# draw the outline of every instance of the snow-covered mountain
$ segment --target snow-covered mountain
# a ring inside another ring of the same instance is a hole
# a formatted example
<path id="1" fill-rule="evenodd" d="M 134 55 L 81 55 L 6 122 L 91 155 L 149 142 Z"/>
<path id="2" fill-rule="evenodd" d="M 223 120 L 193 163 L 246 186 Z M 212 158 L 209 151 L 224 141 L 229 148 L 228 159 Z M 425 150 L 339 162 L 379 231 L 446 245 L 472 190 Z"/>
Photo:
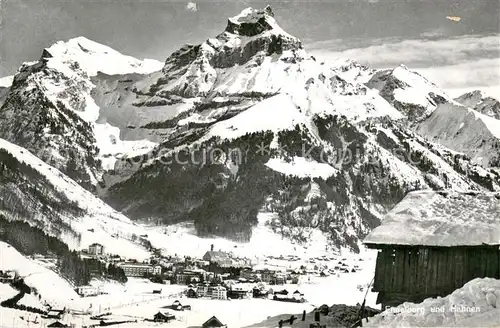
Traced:
<path id="1" fill-rule="evenodd" d="M 373 75 L 366 85 L 371 88 L 379 91 L 380 95 L 408 117 L 411 122 L 430 114 L 439 104 L 449 102 L 451 99 L 444 91 L 434 84 L 418 73 L 409 69 L 405 65 L 401 65 L 395 69 L 381 70 Z"/>
<path id="2" fill-rule="evenodd" d="M 259 10 L 249 8 L 229 19 L 222 33 L 198 45 L 187 45 L 176 51 L 162 64 L 150 61 L 140 61 L 81 37 L 58 43 L 44 50 L 40 61 L 23 65 L 15 77 L 0 112 L 0 137 L 25 148 L 89 190 L 99 189 L 104 200 L 133 220 L 164 224 L 193 221 L 200 236 L 214 235 L 249 241 L 259 212 L 277 213 L 268 224 L 276 233 L 299 240 L 308 240 L 319 229 L 330 238 L 331 244 L 356 248 L 360 239 L 379 223 L 382 216 L 412 190 L 426 188 L 478 189 L 499 190 L 500 178 L 497 172 L 472 161 L 469 154 L 449 141 L 433 121 L 447 120 L 456 114 L 444 110 L 448 105 L 462 107 L 432 82 L 403 66 L 378 72 L 348 59 L 339 59 L 330 63 L 319 62 L 304 49 L 300 40 L 280 28 L 270 7 Z M 106 207 L 104 216 L 129 225 L 128 219 Z M 473 145 L 481 138 L 467 132 L 461 141 Z M 41 195 L 56 194 L 54 182 Z M 11 184 L 5 195 L 16 195 L 20 192 Z M 18 172 L 16 179 L 29 179 L 28 173 Z M 29 200 L 30 192 L 22 191 L 22 199 Z M 16 209 L 11 201 L 5 211 Z M 19 161 L 19 152 L 10 160 Z M 479 125 L 492 123 L 481 119 Z M 73 182 L 68 190 L 79 187 Z M 57 211 L 56 218 L 66 216 Z"/>
<path id="3" fill-rule="evenodd" d="M 421 188 L 498 189 L 498 175 L 470 162 L 467 157 L 426 140 L 408 128 L 402 121 L 430 114 L 438 104 L 452 101 L 441 89 L 402 66 L 389 72 L 387 78 L 349 60 L 339 60 L 330 65 L 318 62 L 306 53 L 299 40 L 283 31 L 277 24 L 269 7 L 262 10 L 248 9 L 230 19 L 225 30 L 216 37 L 196 46 L 188 45 L 173 53 L 162 70 L 135 84 L 132 88 L 139 92 L 143 106 L 164 106 L 172 115 L 169 119 L 145 126 L 150 129 L 164 129 L 164 141 L 146 157 L 120 163 L 114 172 L 123 180 L 111 187 L 105 199 L 115 207 L 135 219 L 168 224 L 193 219 L 200 235 L 212 234 L 247 239 L 257 221 L 257 213 L 263 210 L 277 212 L 279 217 L 269 224 L 281 234 L 303 240 L 308 238 L 310 229 L 315 228 L 326 232 L 337 246 L 346 245 L 356 248 L 358 239 L 379 223 L 381 216 L 399 201 L 407 191 Z M 385 82 L 389 91 L 388 80 L 403 81 L 387 93 L 372 88 L 377 80 Z M 389 92 L 406 95 L 397 101 L 413 106 L 411 110 L 386 96 Z M 413 101 L 416 97 L 419 101 L 415 107 Z"/>
<path id="4" fill-rule="evenodd" d="M 39 61 L 23 64 L 13 79 L 11 86 L 0 109 L 0 137 L 28 149 L 46 162 L 62 171 L 91 191 L 101 179 L 103 161 L 119 153 L 133 149 L 149 148 L 150 144 L 143 142 L 139 144 L 122 141 L 120 137 L 120 130 L 108 123 L 100 117 L 100 108 L 96 105 L 91 93 L 95 86 L 90 79 L 98 74 L 119 75 L 131 73 L 145 74 L 160 68 L 159 62 L 148 60 L 140 61 L 132 57 L 123 55 L 108 47 L 79 36 L 66 42 L 59 42 L 44 50 Z"/>
<path id="5" fill-rule="evenodd" d="M 494 98 L 489 96 L 485 93 L 479 90 L 475 90 L 464 94 L 459 97 L 455 98 L 455 101 L 467 107 L 474 109 L 480 113 L 494 118 L 500 120 L 500 101 Z"/>
<path id="6" fill-rule="evenodd" d="M 47 233 L 61 239 L 73 249 L 83 249 L 95 242 L 99 242 L 107 248 L 110 253 L 141 258 L 146 258 L 148 253 L 146 249 L 133 241 L 145 232 L 141 228 L 133 223 L 126 217 L 116 211 L 55 168 L 48 165 L 25 149 L 0 138 L 0 214 L 5 215 L 7 219 L 22 220 L 42 229 Z"/>
<path id="7" fill-rule="evenodd" d="M 491 117 L 457 103 L 447 103 L 441 105 L 427 118 L 417 125 L 416 130 L 419 134 L 426 137 L 434 142 L 439 143 L 449 148 L 467 155 L 475 161 L 485 167 L 494 167 L 498 168 L 500 165 L 500 120 Z"/>

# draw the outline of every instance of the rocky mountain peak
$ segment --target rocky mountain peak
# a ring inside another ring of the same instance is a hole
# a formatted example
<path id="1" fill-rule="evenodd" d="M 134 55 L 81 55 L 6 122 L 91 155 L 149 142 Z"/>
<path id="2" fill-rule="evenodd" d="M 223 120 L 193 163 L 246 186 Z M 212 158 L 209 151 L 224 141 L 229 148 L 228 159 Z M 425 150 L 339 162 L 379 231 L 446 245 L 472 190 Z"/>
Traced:
<path id="1" fill-rule="evenodd" d="M 455 101 L 465 106 L 473 109 L 485 115 L 498 119 L 500 119 L 500 101 L 488 95 L 484 92 L 479 90 L 475 90 L 464 94 L 456 98 L 455 97 Z"/>
<path id="2" fill-rule="evenodd" d="M 238 15 L 228 19 L 228 24 L 222 33 L 198 45 L 192 45 L 188 44 L 173 53 L 166 61 L 160 77 L 150 85 L 141 85 L 141 93 L 163 98 L 172 96 L 178 96 L 187 98 L 204 97 L 214 87 L 214 83 L 221 74 L 223 70 L 232 69 L 236 66 L 245 67 L 249 70 L 258 70 L 267 59 L 277 59 L 283 56 L 287 51 L 292 52 L 285 57 L 293 61 L 299 61 L 305 58 L 300 40 L 284 31 L 276 22 L 272 9 L 268 6 L 263 9 L 247 8 Z"/>
<path id="3" fill-rule="evenodd" d="M 133 73 L 145 74 L 162 69 L 162 63 L 158 61 L 148 59 L 140 60 L 130 56 L 124 55 L 117 51 L 109 47 L 81 36 L 64 41 L 59 41 L 53 44 L 49 47 L 43 50 L 41 58 L 42 61 L 47 61 L 52 64 L 55 68 L 64 73 L 71 73 L 66 66 L 71 66 L 69 70 L 74 70 L 75 64 L 89 76 L 94 76 L 101 72 L 110 75 Z"/>
<path id="4" fill-rule="evenodd" d="M 254 9 L 250 7 L 244 10 L 238 15 L 228 19 L 228 24 L 225 30 L 226 32 L 242 36 L 251 37 L 260 34 L 265 31 L 270 31 L 274 29 L 280 29 L 274 18 L 274 14 L 270 6 L 268 6 L 263 9 Z"/>
<path id="5" fill-rule="evenodd" d="M 393 69 L 387 69 L 376 72 L 366 84 L 370 88 L 378 90 L 380 95 L 405 115 L 411 121 L 417 121 L 428 115 L 434 111 L 438 105 L 452 101 L 444 91 L 419 73 L 411 70 L 406 65 L 401 65 Z"/>

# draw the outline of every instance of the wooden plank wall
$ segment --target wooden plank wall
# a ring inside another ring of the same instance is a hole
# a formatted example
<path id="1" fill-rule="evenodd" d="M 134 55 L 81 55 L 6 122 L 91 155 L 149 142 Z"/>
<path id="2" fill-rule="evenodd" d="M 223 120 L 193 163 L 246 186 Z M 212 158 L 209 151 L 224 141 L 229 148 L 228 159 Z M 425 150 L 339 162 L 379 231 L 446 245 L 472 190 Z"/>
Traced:
<path id="1" fill-rule="evenodd" d="M 496 247 L 463 247 L 459 248 L 417 247 L 388 247 L 383 248 L 378 253 L 373 291 L 389 294 L 408 295 L 409 300 L 411 295 L 421 295 L 425 298 L 431 296 L 444 296 L 461 287 L 470 280 L 483 277 L 500 278 L 500 250 Z"/>

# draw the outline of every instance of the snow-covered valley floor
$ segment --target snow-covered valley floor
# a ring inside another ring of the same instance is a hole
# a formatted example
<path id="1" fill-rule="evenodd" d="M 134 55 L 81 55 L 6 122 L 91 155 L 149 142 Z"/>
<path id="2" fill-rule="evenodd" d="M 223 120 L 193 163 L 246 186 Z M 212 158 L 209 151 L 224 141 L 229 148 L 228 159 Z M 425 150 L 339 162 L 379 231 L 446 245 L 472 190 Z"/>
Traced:
<path id="1" fill-rule="evenodd" d="M 230 300 L 188 299 L 181 295 L 188 286 L 154 284 L 147 280 L 131 278 L 126 284 L 94 281 L 108 294 L 91 297 L 80 298 L 70 287 L 68 283 L 35 261 L 24 257 L 11 247 L 4 246 L 1 256 L 3 269 L 17 270 L 25 275 L 35 272 L 47 272 L 31 276 L 44 278 L 39 280 L 28 279 L 27 283 L 45 293 L 49 293 L 58 307 L 66 307 L 73 312 L 62 319 L 67 323 L 73 323 L 78 327 L 99 322 L 90 319 L 91 315 L 111 311 L 115 320 L 137 320 L 139 322 L 119 325 L 123 327 L 140 327 L 157 324 L 142 321 L 147 318 L 152 319 L 153 315 L 159 311 L 173 311 L 161 307 L 170 305 L 177 299 L 184 305 L 192 305 L 192 311 L 172 312 L 179 319 L 164 326 L 168 327 L 183 328 L 200 325 L 214 315 L 231 328 L 243 327 L 261 322 L 269 317 L 285 313 L 300 313 L 304 310 L 309 311 L 324 304 L 331 305 L 337 303 L 352 305 L 363 302 L 367 286 L 373 278 L 376 252 L 364 250 L 361 254 L 355 254 L 346 250 L 336 253 L 326 250 L 327 239 L 318 231 L 311 231 L 311 242 L 307 245 L 298 245 L 272 232 L 266 223 L 274 215 L 267 213 L 259 215 L 259 224 L 254 230 L 251 240 L 247 243 L 240 243 L 218 238 L 201 238 L 196 235 L 191 224 L 181 224 L 164 228 L 154 227 L 146 228 L 150 240 L 155 247 L 161 246 L 164 252 L 172 255 L 202 257 L 212 244 L 218 249 L 233 252 L 236 256 L 249 257 L 257 265 L 287 268 L 299 268 L 302 264 L 311 270 L 310 275 L 302 275 L 298 284 L 294 284 L 268 287 L 278 290 L 286 289 L 292 294 L 296 289 L 305 295 L 306 303 L 293 303 L 262 299 Z M 28 321 L 34 319 L 37 315 L 10 309 L 0 308 L 0 327 L 28 327 Z M 340 260 L 350 269 L 356 265 L 361 269 L 356 272 L 340 273 L 321 277 L 318 270 L 313 270 L 316 265 L 332 268 L 339 265 Z M 375 307 L 376 294 L 368 292 L 367 305 Z M 65 288 L 51 287 L 50 291 L 39 286 L 56 286 L 58 284 Z M 285 258 L 290 255 L 295 255 L 298 260 L 290 261 Z M 54 321 L 37 318 L 47 325 Z M 316 258 L 327 255 L 330 260 L 320 260 Z M 159 289 L 163 290 L 160 295 L 151 293 Z M 366 286 L 363 291 L 358 289 L 358 285 Z M 4 299 L 13 296 L 11 291 Z M 286 259 L 278 259 L 281 255 Z"/>
<path id="2" fill-rule="evenodd" d="M 180 294 L 187 286 L 173 285 L 163 285 L 155 284 L 143 279 L 131 279 L 124 285 L 113 283 L 106 284 L 104 290 L 110 294 L 69 300 L 67 306 L 73 313 L 63 317 L 62 322 L 75 325 L 79 327 L 99 322 L 90 319 L 91 314 L 111 312 L 111 319 L 121 321 L 137 321 L 137 322 L 120 325 L 120 327 L 132 327 L 157 326 L 158 324 L 144 321 L 144 319 L 152 319 L 154 314 L 159 311 L 170 312 L 176 316 L 176 320 L 163 326 L 167 327 L 180 328 L 201 326 L 204 322 L 214 315 L 229 327 L 236 328 L 258 323 L 270 317 L 285 313 L 301 313 L 304 309 L 308 312 L 323 304 L 345 303 L 354 305 L 362 302 L 365 293 L 356 289 L 357 284 L 363 281 L 369 282 L 370 273 L 361 271 L 356 273 L 345 273 L 338 278 L 334 276 L 324 277 L 311 277 L 311 281 L 301 282 L 297 285 L 272 286 L 276 289 L 286 289 L 292 292 L 298 289 L 305 295 L 307 303 L 295 303 L 283 302 L 265 299 L 226 300 L 190 299 Z M 28 323 L 28 318 L 33 321 L 37 316 L 39 321 L 50 325 L 54 320 L 41 319 L 39 315 L 31 314 L 22 311 L 0 308 L 0 324 L 1 328 L 14 327 L 38 327 Z M 164 308 L 172 304 L 177 299 L 184 305 L 190 305 L 193 310 L 179 312 Z M 375 296 L 369 293 L 368 304 L 374 306 Z M 10 290 L 2 300 L 14 296 L 15 292 Z M 162 289 L 162 294 L 158 295 L 151 292 L 157 289 Z"/>

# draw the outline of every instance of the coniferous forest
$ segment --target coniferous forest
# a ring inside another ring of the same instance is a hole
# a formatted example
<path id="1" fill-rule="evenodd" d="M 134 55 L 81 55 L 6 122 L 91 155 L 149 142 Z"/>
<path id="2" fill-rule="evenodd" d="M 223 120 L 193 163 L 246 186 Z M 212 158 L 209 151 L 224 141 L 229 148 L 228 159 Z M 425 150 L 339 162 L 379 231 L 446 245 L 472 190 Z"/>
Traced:
<path id="1" fill-rule="evenodd" d="M 79 286 L 88 284 L 93 277 L 101 277 L 115 280 L 121 282 L 127 281 L 124 271 L 120 268 L 112 264 L 107 264 L 95 259 L 81 259 L 78 253 L 69 249 L 67 245 L 55 237 L 49 236 L 41 230 L 22 221 L 10 221 L 0 214 L 0 240 L 9 244 L 25 256 L 40 254 L 46 256 L 52 255 L 57 258 L 57 267 L 60 274 L 75 285 Z"/>

